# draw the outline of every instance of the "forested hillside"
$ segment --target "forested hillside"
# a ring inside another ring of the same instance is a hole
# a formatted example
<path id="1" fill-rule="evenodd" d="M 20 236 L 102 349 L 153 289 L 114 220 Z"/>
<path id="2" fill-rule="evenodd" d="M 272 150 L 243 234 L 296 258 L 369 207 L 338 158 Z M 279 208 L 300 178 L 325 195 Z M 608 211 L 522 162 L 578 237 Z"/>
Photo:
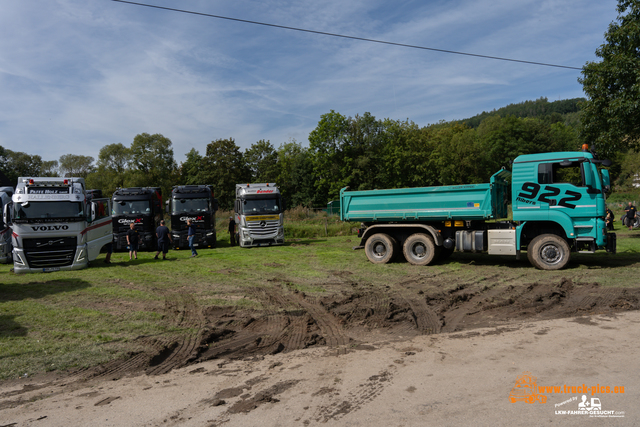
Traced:
<path id="1" fill-rule="evenodd" d="M 561 121 L 567 124 L 576 125 L 579 123 L 579 115 L 580 107 L 579 103 L 586 101 L 586 98 L 578 98 L 548 102 L 548 98 L 542 97 L 534 101 L 525 101 L 521 103 L 511 104 L 490 112 L 483 112 L 475 116 L 459 121 L 473 128 L 477 128 L 483 120 L 491 116 L 496 115 L 501 117 L 514 116 L 520 118 L 532 117 L 555 122 Z"/>

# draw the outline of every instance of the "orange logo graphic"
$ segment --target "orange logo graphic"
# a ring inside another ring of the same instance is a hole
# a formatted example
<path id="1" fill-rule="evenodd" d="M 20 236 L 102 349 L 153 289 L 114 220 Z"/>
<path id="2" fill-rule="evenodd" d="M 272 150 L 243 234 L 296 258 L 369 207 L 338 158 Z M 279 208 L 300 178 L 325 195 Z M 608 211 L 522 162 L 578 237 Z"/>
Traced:
<path id="1" fill-rule="evenodd" d="M 530 404 L 534 404 L 537 400 L 541 403 L 545 403 L 548 396 L 538 393 L 537 380 L 530 372 L 522 372 L 524 373 L 516 378 L 515 385 L 510 391 L 509 398 L 512 403 L 519 401 L 524 401 Z"/>

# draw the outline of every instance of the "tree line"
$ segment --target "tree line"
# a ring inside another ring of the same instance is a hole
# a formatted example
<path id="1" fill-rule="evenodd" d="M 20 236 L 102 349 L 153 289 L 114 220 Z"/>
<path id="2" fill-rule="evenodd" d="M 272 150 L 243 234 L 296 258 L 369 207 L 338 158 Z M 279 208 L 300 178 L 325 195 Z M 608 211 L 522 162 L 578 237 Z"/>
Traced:
<path id="1" fill-rule="evenodd" d="M 106 145 L 100 149 L 97 161 L 88 156 L 65 154 L 56 161 L 44 161 L 38 156 L 3 149 L 0 155 L 2 169 L 14 183 L 20 175 L 45 176 L 79 176 L 85 178 L 88 187 L 101 189 L 108 196 L 118 187 L 160 186 L 166 196 L 176 184 L 212 184 L 221 207 L 230 208 L 233 202 L 236 183 L 255 182 L 277 182 L 289 206 L 324 206 L 327 202 L 338 198 L 340 189 L 347 186 L 354 190 L 458 184 L 484 182 L 496 171 L 520 154 L 553 151 L 577 150 L 580 146 L 576 129 L 559 121 L 553 123 L 541 118 L 501 117 L 497 115 L 487 117 L 475 129 L 457 121 L 421 127 L 412 122 L 387 119 L 380 120 L 368 113 L 354 117 L 347 117 L 335 111 L 322 115 L 316 128 L 310 133 L 308 148 L 293 140 L 276 147 L 269 141 L 261 140 L 242 151 L 233 138 L 213 140 L 200 152 L 193 148 L 179 165 L 175 160 L 171 140 L 163 135 L 143 133 L 136 136 L 129 147 L 120 143 Z"/>
<path id="2" fill-rule="evenodd" d="M 275 182 L 279 186 L 288 206 L 321 207 L 338 198 L 340 190 L 345 187 L 355 190 L 465 184 L 487 182 L 491 175 L 503 167 L 508 168 L 517 155 L 543 152 L 580 150 L 582 144 L 572 111 L 561 114 L 544 98 L 532 102 L 539 111 L 547 104 L 548 113 L 530 117 L 532 101 L 519 104 L 521 111 L 510 105 L 510 115 L 485 115 L 477 126 L 470 126 L 463 122 L 443 122 L 422 127 L 408 120 L 377 119 L 369 113 L 348 117 L 334 111 L 322 115 L 316 127 L 310 133 L 306 147 L 292 139 L 276 148 L 270 141 L 260 140 L 243 151 L 232 138 L 213 140 L 200 152 L 193 148 L 179 164 L 175 161 L 171 140 L 163 135 L 143 133 L 135 136 L 130 146 L 119 143 L 106 145 L 100 149 L 97 161 L 89 156 L 66 154 L 56 161 L 43 161 L 40 156 L 11 151 L 0 147 L 0 167 L 14 183 L 19 176 L 78 176 L 86 178 L 87 187 L 101 189 L 107 197 L 118 187 L 159 186 L 167 196 L 175 184 L 212 184 L 221 208 L 230 209 L 233 204 L 236 183 Z M 630 187 L 637 172 L 638 153 L 626 151 L 620 154 L 611 172 L 619 188 Z"/>

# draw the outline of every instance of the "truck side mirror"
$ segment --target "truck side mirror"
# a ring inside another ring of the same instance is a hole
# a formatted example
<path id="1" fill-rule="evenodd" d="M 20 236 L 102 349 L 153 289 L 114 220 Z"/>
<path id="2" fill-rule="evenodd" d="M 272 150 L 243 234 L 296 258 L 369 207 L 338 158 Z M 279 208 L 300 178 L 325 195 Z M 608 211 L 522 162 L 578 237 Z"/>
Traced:
<path id="1" fill-rule="evenodd" d="M 13 205 L 12 201 L 9 203 L 5 204 L 3 208 L 3 222 L 8 226 L 12 225 L 11 209 Z"/>
<path id="2" fill-rule="evenodd" d="M 609 193 L 611 189 L 610 184 L 610 175 L 608 170 L 602 168 L 601 172 L 603 185 L 603 189 L 605 193 Z"/>
<path id="3" fill-rule="evenodd" d="M 97 207 L 95 202 L 91 202 L 91 210 L 90 215 L 89 222 L 93 222 L 96 218 L 96 207 Z"/>
<path id="4" fill-rule="evenodd" d="M 584 183 L 587 188 L 593 188 L 594 181 L 593 177 L 592 164 L 588 162 L 582 163 L 584 179 Z"/>
<path id="5" fill-rule="evenodd" d="M 212 198 L 212 206 L 213 212 L 215 212 L 219 209 L 218 200 L 216 198 Z"/>
<path id="6" fill-rule="evenodd" d="M 168 199 L 165 203 L 166 207 L 165 205 L 165 212 L 168 213 L 170 212 L 170 199 Z"/>

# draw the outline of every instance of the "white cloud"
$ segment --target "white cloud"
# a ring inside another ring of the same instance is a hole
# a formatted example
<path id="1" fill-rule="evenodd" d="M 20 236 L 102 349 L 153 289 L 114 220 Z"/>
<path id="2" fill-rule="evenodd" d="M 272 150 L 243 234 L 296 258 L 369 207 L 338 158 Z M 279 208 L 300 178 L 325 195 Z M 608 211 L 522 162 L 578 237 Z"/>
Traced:
<path id="1" fill-rule="evenodd" d="M 176 161 L 180 162 L 192 147 L 204 152 L 207 143 L 214 139 L 233 137 L 243 149 L 260 139 L 269 139 L 276 147 L 292 138 L 303 143 L 322 115 L 332 109 L 348 116 L 370 112 L 379 118 L 410 119 L 421 125 L 466 117 L 511 103 L 547 96 L 552 99 L 582 96 L 576 71 L 531 66 L 329 37 L 110 2 L 63 1 L 39 2 L 5 1 L 0 19 L 0 85 L 4 97 L 0 110 L 0 145 L 55 160 L 68 152 L 96 156 L 103 145 L 119 142 L 129 145 L 137 133 L 161 133 L 173 141 Z M 615 0 L 494 1 L 409 2 L 319 0 L 315 1 L 266 0 L 228 2 L 157 0 L 153 4 L 282 25 L 464 52 L 578 66 L 592 59 L 609 22 L 615 18 Z"/>

